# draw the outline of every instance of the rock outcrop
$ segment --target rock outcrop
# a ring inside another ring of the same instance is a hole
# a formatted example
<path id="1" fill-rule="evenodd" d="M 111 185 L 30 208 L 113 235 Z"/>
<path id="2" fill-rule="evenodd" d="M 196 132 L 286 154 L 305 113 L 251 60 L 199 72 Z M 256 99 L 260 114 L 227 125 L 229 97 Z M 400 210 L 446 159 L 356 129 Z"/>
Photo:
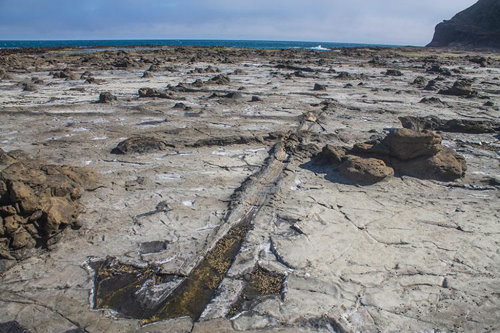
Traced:
<path id="1" fill-rule="evenodd" d="M 466 168 L 465 159 L 454 151 L 441 145 L 441 137 L 434 132 L 425 130 L 421 132 L 410 129 L 405 128 L 392 131 L 384 139 L 355 144 L 352 149 L 348 149 L 327 145 L 323 149 L 321 153 L 316 156 L 316 163 L 337 165 L 341 176 L 350 182 L 362 185 L 368 185 L 376 183 L 396 174 L 401 176 L 405 175 L 423 179 L 432 179 L 442 181 L 450 181 L 460 178 L 465 174 Z"/>
<path id="2" fill-rule="evenodd" d="M 434 130 L 447 132 L 468 133 L 478 134 L 485 133 L 491 133 L 500 132 L 500 123 L 490 120 L 453 119 L 445 120 L 435 116 L 419 117 L 406 116 L 402 117 L 398 117 L 404 128 L 408 128 L 414 130 Z"/>
<path id="3" fill-rule="evenodd" d="M 7 153 L 0 149 L 0 164 L 2 168 L 0 172 L 0 259 L 23 259 L 28 254 L 25 250 L 37 247 L 47 247 L 56 240 L 55 236 L 68 226 L 77 227 L 77 217 L 80 211 L 79 200 L 84 190 L 92 187 L 95 182 L 95 176 L 87 169 L 69 166 L 59 166 L 46 164 L 29 158 L 21 152 L 16 151 Z"/>
<path id="4" fill-rule="evenodd" d="M 457 14 L 450 20 L 443 21 L 436 26 L 433 39 L 427 47 L 459 47 L 482 48 L 487 48 L 500 49 L 500 2 L 497 0 L 479 0 L 476 4 Z"/>
<path id="5" fill-rule="evenodd" d="M 133 154 L 146 153 L 165 150 L 169 145 L 161 139 L 155 137 L 149 136 L 134 136 L 123 141 L 119 143 L 116 147 L 112 149 L 111 154 Z"/>

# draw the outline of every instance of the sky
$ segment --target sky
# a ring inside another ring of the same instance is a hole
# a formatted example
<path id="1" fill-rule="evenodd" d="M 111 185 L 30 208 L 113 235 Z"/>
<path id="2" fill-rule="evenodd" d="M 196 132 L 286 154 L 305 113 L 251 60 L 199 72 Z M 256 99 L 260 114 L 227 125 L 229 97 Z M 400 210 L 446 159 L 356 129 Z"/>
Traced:
<path id="1" fill-rule="evenodd" d="M 0 0 L 0 40 L 75 39 L 238 39 L 372 43 L 398 45 L 426 45 L 432 38 L 435 25 L 445 19 L 449 19 L 458 12 L 474 4 L 477 0 Z"/>

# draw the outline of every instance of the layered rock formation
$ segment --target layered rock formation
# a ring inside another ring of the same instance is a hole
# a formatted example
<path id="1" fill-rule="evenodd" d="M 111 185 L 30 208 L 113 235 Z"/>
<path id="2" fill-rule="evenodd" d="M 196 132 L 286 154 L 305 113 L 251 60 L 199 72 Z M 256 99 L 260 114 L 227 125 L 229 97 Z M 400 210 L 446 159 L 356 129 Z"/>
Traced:
<path id="1" fill-rule="evenodd" d="M 426 46 L 433 47 L 460 47 L 483 48 L 500 48 L 500 1 L 496 0 L 479 0 L 476 4 L 461 12 L 456 15 L 450 20 L 443 21 L 436 26 L 433 40 Z"/>

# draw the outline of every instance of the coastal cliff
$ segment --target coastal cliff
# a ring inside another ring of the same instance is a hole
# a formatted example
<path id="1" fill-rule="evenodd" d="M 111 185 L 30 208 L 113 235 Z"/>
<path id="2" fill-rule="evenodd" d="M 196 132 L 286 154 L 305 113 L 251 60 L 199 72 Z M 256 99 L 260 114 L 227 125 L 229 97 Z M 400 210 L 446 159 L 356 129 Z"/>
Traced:
<path id="1" fill-rule="evenodd" d="M 446 20 L 438 24 L 435 29 L 435 33 L 432 41 L 426 46 L 431 47 L 456 47 L 479 48 L 489 48 L 500 49 L 500 0 L 479 0 L 476 4 L 455 15 L 451 20 Z"/>

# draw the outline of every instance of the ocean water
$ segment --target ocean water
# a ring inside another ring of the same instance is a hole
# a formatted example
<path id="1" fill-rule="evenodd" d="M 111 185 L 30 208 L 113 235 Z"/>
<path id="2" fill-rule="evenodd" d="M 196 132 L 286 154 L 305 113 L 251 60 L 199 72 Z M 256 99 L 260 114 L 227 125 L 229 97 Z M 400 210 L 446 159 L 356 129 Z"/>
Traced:
<path id="1" fill-rule="evenodd" d="M 191 46 L 230 47 L 259 49 L 307 49 L 325 51 L 340 48 L 375 46 L 383 46 L 388 47 L 397 45 L 364 44 L 348 43 L 322 42 L 281 41 L 238 40 L 182 40 L 177 40 L 38 40 L 34 41 L 24 40 L 0 40 L 0 49 L 6 48 L 43 47 L 97 48 L 102 47 L 155 46 Z"/>

